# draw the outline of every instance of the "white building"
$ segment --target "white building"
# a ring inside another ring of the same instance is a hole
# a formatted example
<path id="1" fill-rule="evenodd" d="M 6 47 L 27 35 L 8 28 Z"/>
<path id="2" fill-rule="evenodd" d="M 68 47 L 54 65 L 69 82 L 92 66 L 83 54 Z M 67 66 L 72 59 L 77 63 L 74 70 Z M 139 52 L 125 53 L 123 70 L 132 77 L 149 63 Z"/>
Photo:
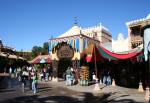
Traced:
<path id="1" fill-rule="evenodd" d="M 52 65 L 54 69 L 55 67 L 55 71 L 58 71 L 58 74 L 57 72 L 55 73 L 56 75 L 53 79 L 53 81 L 58 81 L 58 78 L 56 77 L 61 77 L 63 72 L 65 72 L 66 68 L 70 66 L 71 66 L 74 68 L 79 68 L 81 64 L 80 62 L 82 58 L 84 51 L 84 50 L 88 48 L 90 44 L 98 45 L 106 43 L 111 43 L 112 39 L 111 32 L 110 34 L 109 30 L 100 24 L 99 26 L 84 28 L 82 28 L 76 25 L 74 25 L 67 31 L 59 36 L 55 38 L 50 39 L 49 44 L 50 44 L 49 51 L 49 52 L 51 55 Z M 92 50 L 93 50 L 93 48 L 89 48 Z M 89 53 L 86 54 L 89 55 Z"/>
<path id="2" fill-rule="evenodd" d="M 100 24 L 99 26 L 90 27 L 86 28 L 82 28 L 76 25 L 75 25 L 66 32 L 60 35 L 58 38 L 63 38 L 77 35 L 82 34 L 89 37 L 97 40 L 101 42 L 101 43 L 105 43 L 113 41 L 112 40 L 112 36 L 108 29 Z"/>
<path id="3" fill-rule="evenodd" d="M 129 51 L 129 45 L 128 47 L 129 43 L 128 45 L 129 41 L 128 43 L 128 37 L 126 38 L 125 39 L 122 33 L 119 33 L 117 39 L 117 40 L 112 39 L 112 51 L 116 53 L 118 52 L 122 52 Z"/>

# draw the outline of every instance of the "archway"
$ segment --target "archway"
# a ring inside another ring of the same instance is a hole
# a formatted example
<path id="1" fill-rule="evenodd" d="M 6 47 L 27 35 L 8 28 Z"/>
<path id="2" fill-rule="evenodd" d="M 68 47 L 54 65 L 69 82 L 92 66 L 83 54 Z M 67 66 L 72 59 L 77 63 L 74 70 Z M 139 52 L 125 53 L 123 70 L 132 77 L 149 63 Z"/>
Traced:
<path id="1" fill-rule="evenodd" d="M 58 77 L 61 78 L 65 78 L 65 73 L 67 68 L 72 66 L 72 62 L 71 59 L 62 59 L 59 61 L 58 68 Z"/>
<path id="2" fill-rule="evenodd" d="M 66 70 L 68 67 L 72 67 L 72 59 L 74 55 L 74 50 L 70 45 L 65 42 L 61 42 L 63 43 L 60 43 L 57 49 L 57 57 L 59 58 L 58 65 L 58 77 L 60 78 L 64 78 Z"/>

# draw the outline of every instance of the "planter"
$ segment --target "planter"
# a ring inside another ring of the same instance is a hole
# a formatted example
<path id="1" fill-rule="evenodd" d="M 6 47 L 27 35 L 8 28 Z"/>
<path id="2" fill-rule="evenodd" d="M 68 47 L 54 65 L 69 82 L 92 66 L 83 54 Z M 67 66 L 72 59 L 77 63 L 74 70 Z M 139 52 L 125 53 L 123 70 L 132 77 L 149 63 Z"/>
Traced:
<path id="1" fill-rule="evenodd" d="M 81 80 L 80 83 L 81 86 L 88 86 L 89 83 L 88 80 Z"/>

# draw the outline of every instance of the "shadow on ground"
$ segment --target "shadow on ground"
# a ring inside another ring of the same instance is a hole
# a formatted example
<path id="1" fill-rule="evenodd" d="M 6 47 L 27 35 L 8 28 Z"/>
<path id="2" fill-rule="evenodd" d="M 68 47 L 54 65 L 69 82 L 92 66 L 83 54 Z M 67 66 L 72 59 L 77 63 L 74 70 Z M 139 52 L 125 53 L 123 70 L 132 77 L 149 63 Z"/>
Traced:
<path id="1" fill-rule="evenodd" d="M 40 92 L 48 91 L 52 89 L 52 87 L 41 87 L 37 89 L 39 89 L 39 93 Z"/>
<path id="2" fill-rule="evenodd" d="M 40 95 L 31 95 L 18 97 L 3 101 L 0 102 L 1 103 L 139 103 L 137 102 L 136 102 L 130 99 L 126 99 L 116 100 L 118 98 L 127 96 L 129 95 L 124 95 L 117 97 L 115 95 L 116 93 L 103 94 L 99 94 L 96 96 L 95 96 L 91 93 L 85 93 L 82 95 L 77 97 L 65 96 L 54 96 L 40 97 Z M 80 98 L 81 97 L 83 98 Z"/>
<path id="3" fill-rule="evenodd" d="M 14 90 L 8 89 L 2 89 L 1 91 L 0 89 L 0 93 L 11 92 L 15 91 Z"/>

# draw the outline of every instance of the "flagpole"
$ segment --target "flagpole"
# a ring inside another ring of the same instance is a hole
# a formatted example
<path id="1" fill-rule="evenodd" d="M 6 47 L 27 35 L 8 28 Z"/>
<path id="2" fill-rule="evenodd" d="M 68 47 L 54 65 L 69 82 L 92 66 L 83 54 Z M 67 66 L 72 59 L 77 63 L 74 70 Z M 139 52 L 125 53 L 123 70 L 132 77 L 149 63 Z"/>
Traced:
<path id="1" fill-rule="evenodd" d="M 94 90 L 98 92 L 100 90 L 101 90 L 99 86 L 97 74 L 97 70 L 96 57 L 96 45 L 94 41 L 94 48 L 93 47 L 94 51 L 94 57 L 95 61 L 94 59 L 95 63 L 95 71 L 96 81 L 95 85 Z M 94 36 L 94 40 L 95 40 L 95 34 Z"/>
<path id="2" fill-rule="evenodd" d="M 97 73 L 98 75 L 97 70 L 96 57 L 96 45 L 94 41 L 94 48 L 93 47 L 94 51 L 94 55 L 95 67 L 95 74 L 97 80 Z M 94 35 L 94 40 L 96 39 L 95 36 L 95 32 Z"/>

